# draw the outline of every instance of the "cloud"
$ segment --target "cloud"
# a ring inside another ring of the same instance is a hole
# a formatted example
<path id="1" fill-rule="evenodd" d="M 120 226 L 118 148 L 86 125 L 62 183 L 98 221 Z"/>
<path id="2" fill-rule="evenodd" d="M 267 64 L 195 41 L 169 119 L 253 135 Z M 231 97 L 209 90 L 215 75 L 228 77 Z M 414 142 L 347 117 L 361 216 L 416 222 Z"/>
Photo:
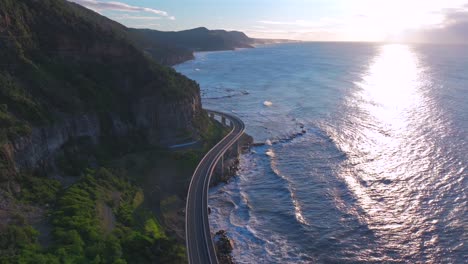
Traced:
<path id="1" fill-rule="evenodd" d="M 294 25 L 294 23 L 292 22 L 275 21 L 266 20 L 261 20 L 257 22 L 259 23 L 271 25 Z"/>
<path id="2" fill-rule="evenodd" d="M 154 23 L 151 23 L 147 24 L 140 24 L 132 25 L 133 28 L 137 28 L 152 29 L 152 28 L 161 26 L 160 24 Z"/>
<path id="3" fill-rule="evenodd" d="M 256 22 L 266 25 L 270 25 L 289 26 L 297 26 L 306 27 L 317 26 L 321 24 L 322 23 L 317 22 L 304 20 L 284 21 L 263 20 L 262 20 Z"/>
<path id="4" fill-rule="evenodd" d="M 266 25 L 289 26 L 308 27 L 322 27 L 329 26 L 335 23 L 337 21 L 336 20 L 328 18 L 324 18 L 317 21 L 302 20 L 286 21 L 263 20 L 261 20 L 256 22 Z"/>
<path id="5" fill-rule="evenodd" d="M 110 2 L 106 2 L 94 0 L 68 0 L 74 2 L 91 9 L 100 11 L 103 10 L 124 11 L 131 12 L 145 12 L 165 17 L 173 21 L 175 18 L 174 16 L 170 16 L 167 12 L 151 8 L 136 6 L 129 5 L 125 3 L 112 1 Z"/>
<path id="6" fill-rule="evenodd" d="M 338 41 L 342 39 L 338 33 L 326 30 L 320 30 L 298 29 L 291 30 L 285 29 L 260 29 L 253 27 L 253 28 L 241 30 L 249 36 L 257 38 L 278 39 L 304 40 L 333 41 Z"/>
<path id="7" fill-rule="evenodd" d="M 134 16 L 126 14 L 125 15 L 112 17 L 115 19 L 136 20 L 160 20 L 161 18 L 162 17 L 150 16 Z"/>
<path id="8" fill-rule="evenodd" d="M 428 28 L 408 33 L 409 39 L 410 41 L 421 42 L 444 43 L 468 43 L 468 5 L 461 8 L 457 8 L 445 9 L 443 12 L 445 18 L 444 18 L 443 22 L 431 28 Z"/>

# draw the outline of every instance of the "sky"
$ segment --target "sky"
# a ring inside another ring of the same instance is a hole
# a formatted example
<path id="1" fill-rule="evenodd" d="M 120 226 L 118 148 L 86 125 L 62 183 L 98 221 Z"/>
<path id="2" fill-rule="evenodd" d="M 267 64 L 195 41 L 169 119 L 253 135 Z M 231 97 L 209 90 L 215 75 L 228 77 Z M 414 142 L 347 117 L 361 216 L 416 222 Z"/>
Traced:
<path id="1" fill-rule="evenodd" d="M 367 41 L 468 43 L 468 0 L 159 0 L 69 0 L 80 4 L 129 27 L 173 31 L 189 29 L 202 26 L 211 29 L 221 29 L 242 31 L 251 37 L 259 38 L 290 39 L 313 41 Z"/>

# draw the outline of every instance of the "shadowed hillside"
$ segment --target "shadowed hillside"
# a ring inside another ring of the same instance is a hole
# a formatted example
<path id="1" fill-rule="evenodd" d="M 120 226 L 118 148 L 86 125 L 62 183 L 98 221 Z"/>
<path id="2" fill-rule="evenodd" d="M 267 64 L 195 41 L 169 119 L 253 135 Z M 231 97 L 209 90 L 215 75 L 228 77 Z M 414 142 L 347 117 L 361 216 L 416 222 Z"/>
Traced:
<path id="1" fill-rule="evenodd" d="M 179 63 L 191 58 L 192 60 L 194 51 L 207 51 L 230 50 L 237 48 L 251 48 L 255 40 L 248 37 L 243 33 L 238 31 L 210 30 L 202 27 L 193 29 L 175 32 L 168 32 L 146 29 L 129 29 L 132 38 L 138 46 L 150 54 L 156 60 L 164 64 L 170 65 Z"/>
<path id="2" fill-rule="evenodd" d="M 185 263 L 184 248 L 166 228 L 164 215 L 157 215 L 160 200 L 175 194 L 184 199 L 191 172 L 202 154 L 221 134 L 221 130 L 209 121 L 201 107 L 198 84 L 169 68 L 158 64 L 137 47 L 125 27 L 80 6 L 63 0 L 1 0 L 0 6 L 0 263 Z M 164 147 L 183 140 L 200 140 L 200 150 L 187 153 L 171 153 Z M 170 187 L 163 192 L 158 188 L 171 174 L 178 177 Z M 131 153 L 138 157 L 122 164 L 116 161 Z M 147 176 L 157 179 L 150 188 L 141 188 L 147 181 Z M 159 160 L 165 160 L 163 175 L 157 166 Z M 179 173 L 180 166 L 186 170 Z M 137 153 L 150 153 L 145 156 Z"/>

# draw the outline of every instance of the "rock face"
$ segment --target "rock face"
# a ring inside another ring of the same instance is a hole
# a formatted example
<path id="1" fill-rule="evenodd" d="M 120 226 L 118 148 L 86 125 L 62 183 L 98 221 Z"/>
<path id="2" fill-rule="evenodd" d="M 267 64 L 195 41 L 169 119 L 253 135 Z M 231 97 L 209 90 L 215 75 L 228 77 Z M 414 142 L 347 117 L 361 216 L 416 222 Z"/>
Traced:
<path id="1" fill-rule="evenodd" d="M 64 116 L 61 121 L 48 126 L 33 127 L 32 132 L 29 136 L 17 138 L 3 148 L 10 151 L 5 154 L 10 156 L 15 162 L 17 169 L 26 169 L 31 170 L 38 167 L 50 167 L 54 159 L 55 155 L 62 147 L 65 144 L 71 140 L 86 137 L 90 139 L 95 144 L 99 143 L 103 134 L 102 122 L 96 114 L 86 114 L 77 116 Z M 151 97 L 142 99 L 134 106 L 134 115 L 136 122 L 130 122 L 121 118 L 116 115 L 111 115 L 111 131 L 106 132 L 121 137 L 127 136 L 131 131 L 143 131 L 148 141 L 156 145 L 168 145 L 174 143 L 177 138 L 177 133 L 181 131 L 188 133 L 194 137 L 197 137 L 197 132 L 194 127 L 193 122 L 195 116 L 202 114 L 200 98 L 196 97 L 168 103 Z"/>
<path id="2" fill-rule="evenodd" d="M 28 169 L 33 169 L 38 165 L 45 162 L 59 149 L 72 138 L 85 137 L 85 136 L 90 138 L 97 144 L 100 133 L 100 127 L 99 120 L 96 115 L 83 115 L 81 116 L 66 118 L 62 121 L 49 126 L 37 127 L 33 127 L 32 132 L 29 136 L 22 137 L 15 139 L 10 143 L 13 150 L 13 158 L 15 161 L 17 168 Z"/>
<path id="3" fill-rule="evenodd" d="M 219 263 L 224 264 L 231 264 L 235 263 L 231 255 L 233 248 L 233 244 L 232 242 L 227 235 L 227 231 L 221 230 L 215 234 L 214 239 L 217 255 Z"/>
<path id="4" fill-rule="evenodd" d="M 10 174 L 22 169 L 33 170 L 50 166 L 55 154 L 70 140 L 85 138 L 95 144 L 102 142 L 132 136 L 153 145 L 170 145 L 179 137 L 198 137 L 194 119 L 202 113 L 198 84 L 170 68 L 162 66 L 147 57 L 129 38 L 127 28 L 98 14 L 73 3 L 62 0 L 29 0 L 19 1 L 0 1 L 0 38 L 8 41 L 0 41 L 0 105 L 1 117 L 8 119 L 0 129 L 0 153 L 2 164 L 0 181 L 11 178 Z M 4 172 L 3 166 L 9 169 L 8 173 Z"/>
<path id="5" fill-rule="evenodd" d="M 191 60 L 195 59 L 195 57 L 193 53 L 189 53 L 191 54 L 187 54 L 173 55 L 167 56 L 158 60 L 158 62 L 162 64 L 163 65 L 173 66 Z"/>
<path id="6" fill-rule="evenodd" d="M 162 101 L 156 97 L 147 97 L 140 100 L 134 107 L 134 111 L 136 119 L 137 127 L 147 130 L 148 141 L 156 144 L 167 145 L 175 143 L 178 135 L 184 134 L 188 134 L 193 137 L 197 137 L 193 122 L 195 117 L 202 114 L 201 101 L 198 93 L 191 98 L 187 98 L 174 102 L 169 103 Z"/>

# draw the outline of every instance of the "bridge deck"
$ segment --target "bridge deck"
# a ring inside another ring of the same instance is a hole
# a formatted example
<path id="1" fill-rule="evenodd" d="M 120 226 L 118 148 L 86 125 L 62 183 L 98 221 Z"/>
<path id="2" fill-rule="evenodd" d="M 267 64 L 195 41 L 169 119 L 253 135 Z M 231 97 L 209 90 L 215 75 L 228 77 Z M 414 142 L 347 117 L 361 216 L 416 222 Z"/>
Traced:
<path id="1" fill-rule="evenodd" d="M 232 130 L 216 145 L 206 154 L 199 164 L 194 173 L 189 187 L 186 208 L 186 242 L 188 259 L 190 264 L 217 264 L 218 262 L 209 226 L 208 215 L 208 192 L 211 176 L 217 163 L 224 154 L 242 135 L 245 129 L 244 123 L 237 117 L 230 114 L 208 110 L 208 114 L 215 114 L 231 121 L 231 126 Z"/>

